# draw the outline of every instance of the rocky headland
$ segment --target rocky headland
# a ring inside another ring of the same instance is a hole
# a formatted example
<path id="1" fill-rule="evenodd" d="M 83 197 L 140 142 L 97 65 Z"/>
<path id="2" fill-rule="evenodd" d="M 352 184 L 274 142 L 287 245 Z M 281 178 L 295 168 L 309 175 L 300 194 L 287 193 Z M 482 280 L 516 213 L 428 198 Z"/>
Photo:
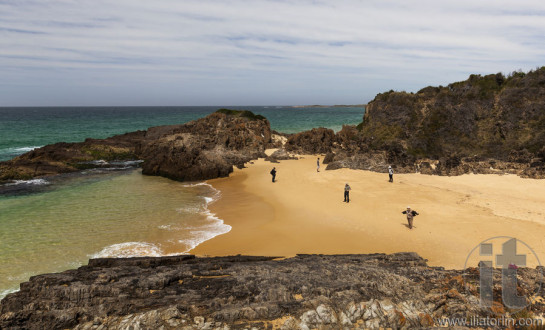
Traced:
<path id="1" fill-rule="evenodd" d="M 33 178 L 79 171 L 85 169 L 101 167 L 113 167 L 121 161 L 138 160 L 142 161 L 142 173 L 149 175 L 158 175 L 181 181 L 202 180 L 226 176 L 233 171 L 233 166 L 242 167 L 247 162 L 258 157 L 265 157 L 264 149 L 272 145 L 270 125 L 267 119 L 247 111 L 238 111 L 221 109 L 204 118 L 184 124 L 156 127 L 103 139 L 88 139 L 80 143 L 58 143 L 33 150 L 9 161 L 0 162 L 0 183 L 15 180 L 27 180 Z"/>
<path id="2" fill-rule="evenodd" d="M 284 148 L 276 155 L 287 160 L 293 153 L 310 154 L 326 154 L 325 161 L 328 170 L 347 168 L 385 172 L 389 164 L 399 173 L 419 173 L 441 175 L 459 175 L 469 173 L 510 173 L 531 178 L 545 178 L 545 67 L 528 73 L 515 72 L 507 77 L 500 73 L 483 76 L 471 75 L 467 80 L 444 86 L 424 88 L 415 93 L 389 91 L 378 95 L 367 104 L 362 123 L 357 126 L 345 126 L 337 133 L 330 129 L 318 128 L 295 134 L 283 134 L 271 131 L 268 119 L 250 112 L 222 109 L 204 118 L 184 124 L 157 127 L 104 139 L 89 139 L 81 143 L 59 143 L 34 150 L 7 162 L 0 162 L 0 183 L 76 171 L 87 168 L 110 166 L 110 161 L 131 160 L 142 160 L 143 174 L 162 176 L 181 181 L 210 179 L 230 175 L 234 166 L 243 167 L 245 162 L 265 156 L 264 149 L 274 147 Z"/>
<path id="3" fill-rule="evenodd" d="M 0 302 L 0 328 L 5 329 L 225 329 L 273 328 L 278 329 L 355 328 L 414 328 L 439 326 L 443 319 L 455 317 L 482 317 L 497 318 L 507 315 L 516 319 L 540 316 L 545 310 L 542 295 L 536 296 L 543 284 L 541 269 L 518 269 L 517 293 L 521 296 L 532 297 L 527 308 L 518 312 L 508 310 L 501 303 L 494 303 L 491 308 L 481 307 L 479 303 L 479 269 L 453 270 L 427 266 L 426 261 L 414 253 L 351 255 L 301 255 L 287 259 L 237 256 L 229 257 L 197 258 L 189 255 L 155 258 L 101 259 L 89 260 L 89 265 L 60 273 L 35 276 L 21 285 L 21 290 L 6 297 Z M 501 284 L 494 285 L 494 298 L 501 298 Z M 499 270 L 494 270 L 494 279 L 501 283 Z"/>

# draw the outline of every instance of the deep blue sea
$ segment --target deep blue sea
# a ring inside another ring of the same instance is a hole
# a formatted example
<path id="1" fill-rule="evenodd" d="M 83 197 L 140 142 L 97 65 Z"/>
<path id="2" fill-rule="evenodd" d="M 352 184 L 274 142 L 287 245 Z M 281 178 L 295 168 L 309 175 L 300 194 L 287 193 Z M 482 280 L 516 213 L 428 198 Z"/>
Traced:
<path id="1" fill-rule="evenodd" d="M 161 125 L 180 124 L 203 117 L 222 107 L 186 107 L 34 107 L 0 108 L 0 161 L 9 159 L 37 147 L 58 142 L 79 142 L 87 138 L 105 138 L 110 136 Z M 301 108 L 270 106 L 228 106 L 224 108 L 248 110 L 264 116 L 270 121 L 272 129 L 286 133 L 295 133 L 317 127 L 327 127 L 336 130 L 340 130 L 343 124 L 357 124 L 362 121 L 364 108 L 329 107 Z"/>
<path id="2" fill-rule="evenodd" d="M 9 185 L 31 187 L 34 192 L 14 195 L 0 195 L 0 298 L 18 289 L 20 283 L 37 274 L 61 271 L 83 265 L 92 257 L 158 256 L 185 253 L 202 242 L 230 231 L 230 227 L 208 209 L 208 205 L 221 197 L 221 192 L 206 183 L 181 183 L 158 177 L 143 176 L 138 169 L 119 171 L 86 170 L 69 177 L 49 177 L 11 183 Z M 57 108 L 0 108 L 0 160 L 6 160 L 37 147 L 58 142 L 77 142 L 89 138 L 102 138 L 159 125 L 184 123 L 212 113 L 220 107 L 74 107 Z M 339 130 L 343 124 L 358 124 L 362 119 L 364 108 L 298 108 L 269 106 L 271 107 L 226 107 L 247 110 L 266 116 L 270 120 L 272 128 L 280 132 L 293 133 L 321 126 Z"/>

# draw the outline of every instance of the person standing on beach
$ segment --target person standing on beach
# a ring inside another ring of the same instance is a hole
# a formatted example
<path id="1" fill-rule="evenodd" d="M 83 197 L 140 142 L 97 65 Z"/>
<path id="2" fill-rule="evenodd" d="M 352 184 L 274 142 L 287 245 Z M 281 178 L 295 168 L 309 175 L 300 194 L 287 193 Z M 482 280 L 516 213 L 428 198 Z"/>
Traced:
<path id="1" fill-rule="evenodd" d="M 348 183 L 346 183 L 344 189 L 344 202 L 350 203 L 349 202 L 349 192 L 351 189 L 351 188 Z"/>
<path id="2" fill-rule="evenodd" d="M 406 210 L 401 213 L 406 214 L 408 223 L 409 229 L 412 229 L 413 225 L 413 217 L 420 214 L 414 210 L 411 210 L 410 206 L 407 206 L 407 210 Z"/>
<path id="3" fill-rule="evenodd" d="M 393 170 L 391 166 L 388 166 L 389 180 L 389 182 L 393 182 L 393 174 L 394 174 Z"/>
<path id="4" fill-rule="evenodd" d="M 320 158 L 317 158 L 317 172 L 319 172 L 320 164 Z"/>
<path id="5" fill-rule="evenodd" d="M 272 181 L 274 184 L 276 175 L 276 170 L 274 166 L 270 173 L 272 176 Z"/>

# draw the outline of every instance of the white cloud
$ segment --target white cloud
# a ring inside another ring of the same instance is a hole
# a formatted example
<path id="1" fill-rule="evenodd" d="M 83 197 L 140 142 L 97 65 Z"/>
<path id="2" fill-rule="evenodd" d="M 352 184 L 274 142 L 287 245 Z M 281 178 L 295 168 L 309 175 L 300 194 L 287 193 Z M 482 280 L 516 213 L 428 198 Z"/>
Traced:
<path id="1" fill-rule="evenodd" d="M 430 84 L 444 84 L 466 78 L 471 73 L 509 72 L 518 69 L 528 70 L 542 65 L 545 52 L 545 3 L 540 1 L 426 1 L 264 1 L 252 0 L 216 1 L 212 0 L 94 1 L 54 0 L 46 1 L 0 1 L 0 73 L 4 79 L 0 91 L 0 105 L 40 105 L 46 92 L 49 105 L 55 105 L 55 95 L 63 102 L 76 105 L 89 102 L 89 97 L 80 97 L 88 93 L 99 96 L 91 104 L 135 105 L 140 104 L 251 104 L 359 103 L 371 100 L 376 93 L 391 89 L 413 91 Z M 161 90 L 164 100 L 154 98 L 151 91 Z M 64 93 L 69 87 L 72 96 Z"/>

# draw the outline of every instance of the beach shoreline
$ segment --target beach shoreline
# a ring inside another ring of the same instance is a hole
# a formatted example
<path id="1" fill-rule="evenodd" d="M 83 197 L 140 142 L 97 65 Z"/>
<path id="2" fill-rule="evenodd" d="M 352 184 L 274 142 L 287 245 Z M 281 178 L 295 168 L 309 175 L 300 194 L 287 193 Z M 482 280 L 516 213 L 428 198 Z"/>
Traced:
<path id="1" fill-rule="evenodd" d="M 316 158 L 321 155 L 301 155 L 299 160 L 286 160 L 274 163 L 259 159 L 250 163 L 243 169 L 235 169 L 231 176 L 206 181 L 222 192 L 222 197 L 210 206 L 211 211 L 232 227 L 231 231 L 204 242 L 189 252 L 200 256 L 259 255 L 289 257 L 299 254 L 342 254 L 416 252 L 428 260 L 430 265 L 454 269 L 464 269 L 469 253 L 482 241 L 499 236 L 514 237 L 526 243 L 541 260 L 545 259 L 545 245 L 542 238 L 545 231 L 545 216 L 540 208 L 545 202 L 545 181 L 521 178 L 514 175 L 469 175 L 446 177 L 417 174 L 394 174 L 394 183 L 388 183 L 388 174 L 359 170 L 342 169 L 316 172 Z M 401 213 L 409 205 L 421 214 L 415 218 L 413 230 L 408 228 L 405 216 Z M 344 183 L 349 183 L 352 188 L 350 204 L 343 203 L 342 198 Z M 273 166 L 278 169 L 277 182 L 272 184 L 269 172 Z M 539 265 L 539 260 L 528 260 L 528 266 L 533 267 Z"/>

